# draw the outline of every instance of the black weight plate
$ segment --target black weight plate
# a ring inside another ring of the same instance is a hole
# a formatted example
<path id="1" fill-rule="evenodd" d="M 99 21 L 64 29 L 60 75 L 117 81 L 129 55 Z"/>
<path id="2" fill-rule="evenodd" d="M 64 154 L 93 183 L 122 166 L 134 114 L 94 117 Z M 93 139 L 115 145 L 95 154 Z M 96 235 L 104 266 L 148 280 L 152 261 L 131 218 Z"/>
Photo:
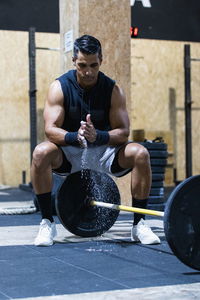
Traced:
<path id="1" fill-rule="evenodd" d="M 153 159 L 150 158 L 151 167 L 152 166 L 166 166 L 167 164 L 167 159 L 163 158 L 164 159 L 160 158 L 161 159 L 151 158 Z"/>
<path id="2" fill-rule="evenodd" d="M 152 173 L 165 173 L 165 167 L 159 166 L 151 166 Z"/>
<path id="3" fill-rule="evenodd" d="M 176 187 L 171 194 L 167 202 L 165 210 L 164 223 L 164 227 L 166 238 L 172 250 L 179 260 L 193 269 L 200 270 L 200 175 L 196 175 L 198 176 L 193 176 L 185 180 Z"/>
<path id="4" fill-rule="evenodd" d="M 142 142 L 141 144 L 145 147 L 150 150 L 167 150 L 167 144 L 165 143 L 147 142 Z"/>
<path id="5" fill-rule="evenodd" d="M 150 150 L 149 153 L 151 158 L 167 158 L 168 156 L 168 152 L 164 150 Z"/>
<path id="6" fill-rule="evenodd" d="M 150 195 L 151 196 L 163 196 L 164 194 L 164 187 L 156 188 L 152 188 L 151 186 Z"/>
<path id="7" fill-rule="evenodd" d="M 165 177 L 166 176 L 162 173 L 153 173 L 152 176 L 152 181 L 163 181 Z"/>
<path id="8" fill-rule="evenodd" d="M 89 170 L 82 170 L 82 171 L 74 173 L 68 176 L 62 185 L 57 196 L 56 205 L 57 214 L 64 227 L 71 232 L 76 235 L 84 237 L 92 237 L 100 235 L 110 229 L 115 222 L 119 214 L 119 211 L 106 208 L 97 207 L 93 207 L 86 204 L 88 198 L 100 201 L 116 204 L 120 204 L 120 195 L 117 186 L 109 175 Z"/>
<path id="9" fill-rule="evenodd" d="M 151 189 L 152 188 L 157 188 L 165 186 L 164 185 L 164 181 L 160 180 L 161 181 L 152 181 Z"/>

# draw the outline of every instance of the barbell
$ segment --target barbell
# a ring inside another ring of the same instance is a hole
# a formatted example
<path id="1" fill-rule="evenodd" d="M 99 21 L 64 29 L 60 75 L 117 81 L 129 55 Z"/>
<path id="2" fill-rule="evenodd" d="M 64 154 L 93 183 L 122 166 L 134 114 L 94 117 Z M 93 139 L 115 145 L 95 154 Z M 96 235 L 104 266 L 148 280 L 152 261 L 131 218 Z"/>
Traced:
<path id="1" fill-rule="evenodd" d="M 196 270 L 200 270 L 200 175 L 193 176 L 180 183 L 172 192 L 166 203 L 164 212 L 121 205 L 120 202 L 120 195 L 117 186 L 113 180 L 109 175 L 87 169 L 69 175 L 63 183 L 58 191 L 55 203 L 57 214 L 61 222 L 65 228 L 74 234 L 83 237 L 92 237 L 101 235 L 111 228 L 117 219 L 120 211 L 135 212 L 154 216 L 163 217 L 164 223 L 164 230 L 166 239 L 172 251 L 178 259 L 188 266 Z"/>

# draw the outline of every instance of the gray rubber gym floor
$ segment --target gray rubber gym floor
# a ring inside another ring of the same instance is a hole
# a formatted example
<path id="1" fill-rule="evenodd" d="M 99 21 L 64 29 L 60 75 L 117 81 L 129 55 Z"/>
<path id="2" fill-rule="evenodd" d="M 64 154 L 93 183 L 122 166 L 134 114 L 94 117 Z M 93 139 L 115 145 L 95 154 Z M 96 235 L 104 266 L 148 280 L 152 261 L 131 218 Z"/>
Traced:
<path id="1" fill-rule="evenodd" d="M 51 247 L 33 247 L 33 240 L 37 233 L 40 220 L 40 213 L 19 215 L 0 215 L 0 300 L 11 299 L 49 299 L 53 300 L 76 299 L 154 299 L 200 299 L 200 273 L 182 264 L 172 253 L 167 244 L 164 235 L 162 218 L 147 217 L 148 223 L 160 237 L 162 241 L 161 245 L 146 246 L 130 242 L 130 230 L 132 222 L 132 215 L 128 213 L 120 213 L 118 220 L 112 228 L 102 236 L 97 238 L 81 238 L 73 235 L 63 228 L 56 216 L 58 235 L 55 244 Z M 26 205 L 32 203 L 32 193 L 16 189 L 4 189 L 0 189 L 0 208 Z"/>

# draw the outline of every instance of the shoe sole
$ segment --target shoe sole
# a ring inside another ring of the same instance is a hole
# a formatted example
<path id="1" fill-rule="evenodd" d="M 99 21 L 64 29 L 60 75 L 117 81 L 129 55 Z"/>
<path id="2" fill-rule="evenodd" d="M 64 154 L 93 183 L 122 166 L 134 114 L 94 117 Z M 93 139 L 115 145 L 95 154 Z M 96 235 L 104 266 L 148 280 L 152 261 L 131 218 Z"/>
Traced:
<path id="1" fill-rule="evenodd" d="M 150 245 L 161 244 L 161 242 L 159 241 L 155 241 L 151 242 L 150 243 L 148 242 L 142 242 L 140 243 L 146 245 Z"/>
<path id="2" fill-rule="evenodd" d="M 45 247 L 52 246 L 54 244 L 54 240 L 53 239 L 52 243 L 48 244 L 39 243 L 39 244 L 34 242 L 34 246 L 39 247 Z M 57 235 L 57 229 L 54 233 L 53 238 L 54 239 Z"/>
<path id="3" fill-rule="evenodd" d="M 41 244 L 43 243 L 36 244 L 38 243 L 34 243 L 35 246 L 40 247 L 46 247 L 51 246 L 55 243 L 53 242 L 49 244 L 43 244 L 45 243 Z"/>
<path id="4" fill-rule="evenodd" d="M 131 238 L 131 241 L 136 242 L 134 243 L 139 242 L 142 244 L 146 245 L 150 245 L 161 244 L 161 241 L 159 240 L 160 241 L 156 240 L 149 242 L 142 242 L 138 239 Z"/>
<path id="5" fill-rule="evenodd" d="M 147 245 L 151 245 L 160 244 L 161 242 L 161 241 L 156 239 L 156 240 L 149 242 L 141 242 L 139 238 L 135 237 L 137 238 L 133 238 L 131 235 L 131 241 L 136 243 L 139 242 L 142 244 Z"/>
<path id="6" fill-rule="evenodd" d="M 36 246 L 46 247 L 51 246 L 54 244 L 54 240 L 53 239 L 52 243 L 44 244 L 46 243 L 37 243 L 37 242 L 33 244 Z M 54 238 L 56 237 L 55 235 Z"/>

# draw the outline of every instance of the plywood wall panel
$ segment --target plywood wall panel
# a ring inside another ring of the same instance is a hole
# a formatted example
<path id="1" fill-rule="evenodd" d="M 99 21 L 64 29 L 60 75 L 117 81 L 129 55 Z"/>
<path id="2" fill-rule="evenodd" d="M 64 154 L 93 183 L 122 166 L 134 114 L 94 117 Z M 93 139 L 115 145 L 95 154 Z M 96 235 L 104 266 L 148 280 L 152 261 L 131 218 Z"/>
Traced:
<path id="1" fill-rule="evenodd" d="M 73 40 L 75 40 L 79 35 L 79 0 L 59 0 L 59 7 L 60 29 L 60 44 L 61 52 L 60 63 L 60 67 L 61 73 L 63 73 L 72 68 L 73 68 L 72 59 L 73 51 L 65 52 L 65 33 L 72 30 L 73 34 Z"/>
<path id="2" fill-rule="evenodd" d="M 80 3 L 79 17 L 80 35 L 84 34 L 88 34 L 96 36 L 101 41 L 103 50 L 103 60 L 102 71 L 115 80 L 124 88 L 127 94 L 128 100 L 130 96 L 130 39 L 130 7 L 126 4 L 130 1 L 124 0 L 119 1 L 117 0 L 104 1 L 100 0 L 81 0 Z"/>
<path id="3" fill-rule="evenodd" d="M 132 39 L 131 42 L 131 102 L 131 125 L 132 129 L 158 130 L 172 131 L 174 139 L 174 149 L 178 180 L 185 179 L 185 138 L 184 103 L 184 48 L 184 42 Z M 197 111 L 199 111 L 200 91 L 200 63 L 191 62 L 191 73 L 192 77 L 191 82 L 192 89 L 193 113 L 192 112 L 193 120 L 193 168 L 194 174 L 200 174 L 200 165 L 196 164 L 198 157 L 198 150 L 200 146 L 200 140 L 194 137 L 198 135 L 199 129 L 199 116 Z M 199 43 L 191 43 L 191 53 L 192 57 L 200 57 L 200 48 Z"/>
<path id="4" fill-rule="evenodd" d="M 0 38 L 2 46 L 0 52 L 0 58 L 1 62 L 0 77 L 1 84 L 0 95 L 0 118 L 1 122 L 0 131 L 0 184 L 16 186 L 21 182 L 21 174 L 24 169 L 27 173 L 27 180 L 30 180 L 30 158 L 29 125 L 29 98 L 28 94 L 29 86 L 28 55 L 28 32 L 4 31 L 0 31 Z M 37 104 L 38 110 L 43 108 L 46 95 L 49 83 L 58 75 L 59 66 L 59 54 L 48 51 L 41 53 L 37 53 L 37 61 L 36 65 L 37 69 Z M 59 34 L 54 34 L 36 33 L 36 45 L 46 47 L 59 47 Z M 38 132 L 39 137 L 43 130 L 39 125 Z"/>

